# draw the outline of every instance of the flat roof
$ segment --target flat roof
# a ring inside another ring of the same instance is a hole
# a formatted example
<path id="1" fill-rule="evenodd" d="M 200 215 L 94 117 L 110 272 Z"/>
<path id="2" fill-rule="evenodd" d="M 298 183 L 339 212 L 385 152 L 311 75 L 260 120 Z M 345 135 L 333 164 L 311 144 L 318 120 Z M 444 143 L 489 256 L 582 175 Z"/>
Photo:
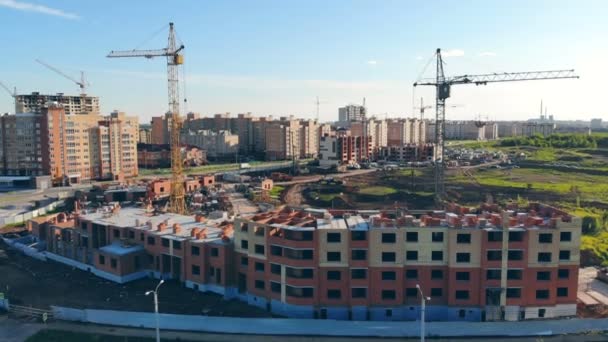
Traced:
<path id="1" fill-rule="evenodd" d="M 82 219 L 98 224 L 124 228 L 133 228 L 139 230 L 148 231 L 156 235 L 179 241 L 188 240 L 212 242 L 210 241 L 222 242 L 221 238 L 224 230 L 219 226 L 228 219 L 224 216 L 212 218 L 208 218 L 203 222 L 196 222 L 194 216 L 181 215 L 170 213 L 165 213 L 155 214 L 142 208 L 122 208 L 115 213 L 101 210 L 91 213 L 81 215 Z M 196 228 L 206 229 L 206 239 L 191 238 L 191 231 Z M 176 234 L 173 231 L 173 224 L 180 224 L 180 232 Z M 157 228 L 160 223 L 166 223 L 167 227 L 161 232 Z"/>

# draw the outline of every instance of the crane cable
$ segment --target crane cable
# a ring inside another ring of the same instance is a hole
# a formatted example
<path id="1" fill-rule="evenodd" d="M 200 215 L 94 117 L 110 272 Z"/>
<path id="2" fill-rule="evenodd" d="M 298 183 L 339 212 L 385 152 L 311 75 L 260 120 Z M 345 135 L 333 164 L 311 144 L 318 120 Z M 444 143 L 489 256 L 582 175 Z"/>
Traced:
<path id="1" fill-rule="evenodd" d="M 419 74 L 415 82 L 419 82 L 431 63 L 435 58 L 437 54 L 436 51 L 429 59 L 422 70 Z M 412 115 L 415 116 L 416 103 L 415 99 L 416 95 L 416 87 L 414 86 L 412 90 Z"/>
<path id="2" fill-rule="evenodd" d="M 136 46 L 133 50 L 137 50 L 141 48 L 142 46 L 150 41 L 158 35 L 168 27 L 168 24 L 165 24 L 159 29 L 153 33 Z"/>

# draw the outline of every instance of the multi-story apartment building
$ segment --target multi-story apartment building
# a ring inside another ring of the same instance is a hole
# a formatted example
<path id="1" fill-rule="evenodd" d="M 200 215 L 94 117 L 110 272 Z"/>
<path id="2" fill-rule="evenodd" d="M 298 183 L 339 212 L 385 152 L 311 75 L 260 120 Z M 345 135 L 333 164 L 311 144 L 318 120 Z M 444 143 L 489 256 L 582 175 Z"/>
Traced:
<path id="1" fill-rule="evenodd" d="M 471 209 L 449 204 L 447 211 L 417 212 L 342 211 L 318 209 L 295 210 L 288 208 L 237 218 L 230 224 L 224 214 L 208 218 L 156 213 L 144 208 L 106 208 L 69 217 L 63 214 L 28 221 L 28 227 L 36 238 L 47 242 L 47 257 L 91 272 L 107 279 L 121 283 L 148 276 L 175 279 L 196 290 L 217 292 L 227 298 L 236 298 L 278 314 L 291 317 L 366 320 L 416 320 L 420 315 L 418 284 L 430 298 L 426 308 L 427 320 L 516 320 L 575 316 L 576 308 L 581 220 L 556 209 L 535 203 L 527 208 L 501 210 L 493 204 Z"/>
<path id="2" fill-rule="evenodd" d="M 170 167 L 171 163 L 170 152 L 170 145 L 166 144 L 165 145 L 149 144 L 138 144 L 137 149 L 138 149 L 137 156 L 139 168 L 157 168 Z M 207 155 L 206 150 L 198 148 L 194 146 L 187 145 L 183 145 L 180 147 L 183 164 L 187 166 L 196 166 L 205 164 L 207 161 Z"/>
<path id="3" fill-rule="evenodd" d="M 300 130 L 299 134 L 300 138 L 300 144 L 299 158 L 313 158 L 317 157 L 319 150 L 319 126 L 316 120 L 300 120 Z"/>
<path id="4" fill-rule="evenodd" d="M 81 115 L 77 114 L 67 115 L 62 105 L 52 104 L 42 108 L 42 113 L 22 113 L 14 115 L 6 115 L 1 118 L 3 124 L 0 166 L 1 172 L 6 175 L 50 175 L 54 183 L 76 183 L 84 180 L 101 179 L 112 179 L 117 180 L 138 175 L 136 147 L 138 131 L 137 118 L 128 117 L 123 113 L 115 112 L 108 116 L 102 116 L 93 114 Z"/>
<path id="5" fill-rule="evenodd" d="M 152 117 L 151 122 L 151 144 L 170 144 L 170 130 L 171 126 L 172 114 L 168 112 L 163 116 L 156 117 Z"/>
<path id="6" fill-rule="evenodd" d="M 445 126 L 445 135 L 446 139 L 459 140 L 497 140 L 500 134 L 501 124 L 494 122 L 477 121 L 469 120 L 467 121 L 446 121 Z M 434 121 L 424 121 L 424 126 L 425 136 L 423 140 L 427 142 L 435 142 L 435 125 Z M 515 133 L 519 130 L 515 129 Z M 513 127 L 509 127 L 510 130 Z"/>
<path id="7" fill-rule="evenodd" d="M 195 146 L 206 150 L 206 154 L 208 158 L 217 159 L 231 159 L 235 157 L 239 151 L 239 135 L 230 133 L 230 131 L 219 130 L 219 131 L 203 130 L 191 131 L 183 132 L 180 136 L 182 143 Z"/>
<path id="8" fill-rule="evenodd" d="M 426 122 L 422 120 L 405 118 L 407 119 L 392 119 L 387 121 L 387 146 L 398 146 L 406 144 L 417 144 L 424 143 L 426 139 Z"/>
<path id="9" fill-rule="evenodd" d="M 138 143 L 147 144 L 151 144 L 152 142 L 152 136 L 151 125 L 140 125 L 139 128 L 139 132 Z"/>
<path id="10" fill-rule="evenodd" d="M 42 115 L 35 113 L 21 113 L 17 115 L 4 114 L 0 119 L 0 174 L 7 176 L 39 176 L 47 174 L 43 164 L 43 156 L 45 152 L 43 148 L 43 138 L 41 133 L 42 121 Z"/>
<path id="11" fill-rule="evenodd" d="M 300 145 L 301 141 L 300 134 L 300 121 L 292 117 L 282 117 L 277 121 L 272 121 L 265 127 L 265 156 L 267 160 L 286 160 L 294 158 L 299 159 L 301 150 Z"/>
<path id="12" fill-rule="evenodd" d="M 499 138 L 522 136 L 531 136 L 537 134 L 541 135 L 546 136 L 556 133 L 556 123 L 540 122 L 525 122 L 503 121 L 498 121 L 497 124 L 497 134 Z"/>
<path id="13" fill-rule="evenodd" d="M 343 123 L 351 121 L 366 121 L 366 110 L 365 106 L 349 104 L 348 106 L 342 107 L 338 109 L 339 115 L 339 122 Z"/>
<path id="14" fill-rule="evenodd" d="M 54 95 L 43 95 L 38 92 L 34 92 L 30 94 L 17 95 L 15 98 L 15 113 L 41 113 L 43 108 L 50 103 L 57 103 L 63 105 L 65 111 L 67 115 L 76 114 L 100 114 L 100 106 L 98 97 L 84 96 L 72 96 L 61 93 Z"/>
<path id="15" fill-rule="evenodd" d="M 319 150 L 319 162 L 321 167 L 328 167 L 344 165 L 369 161 L 373 154 L 371 137 L 365 136 L 340 135 L 335 137 L 328 136 L 321 138 Z"/>
<path id="16" fill-rule="evenodd" d="M 604 128 L 604 125 L 602 121 L 602 118 L 595 118 L 590 120 L 590 128 L 594 130 L 600 130 Z"/>
<path id="17" fill-rule="evenodd" d="M 429 161 L 433 160 L 435 153 L 435 148 L 434 144 L 427 143 L 425 144 L 408 144 L 397 146 L 392 146 L 386 147 L 382 149 L 381 154 L 383 156 L 388 160 L 392 161 L 405 162 L 414 162 Z"/>
<path id="18" fill-rule="evenodd" d="M 267 303 L 274 312 L 292 316 L 363 320 L 367 319 L 384 320 L 417 319 L 419 315 L 417 283 L 432 297 L 427 307 L 427 318 L 431 320 L 512 320 L 575 315 L 580 233 L 580 221 L 549 208 L 539 206 L 527 212 L 506 211 L 501 213 L 483 212 L 479 214 L 436 211 L 429 215 L 392 217 L 383 215 L 331 214 L 325 211 L 285 211 L 266 213 L 235 221 L 235 261 L 242 260 L 238 276 L 239 292 L 247 293 L 249 302 Z"/>

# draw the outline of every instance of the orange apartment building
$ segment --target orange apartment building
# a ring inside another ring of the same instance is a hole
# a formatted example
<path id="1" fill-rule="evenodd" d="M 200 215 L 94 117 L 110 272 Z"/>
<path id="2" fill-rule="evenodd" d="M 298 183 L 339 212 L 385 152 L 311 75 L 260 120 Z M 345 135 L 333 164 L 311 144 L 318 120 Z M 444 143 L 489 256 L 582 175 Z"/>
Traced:
<path id="1" fill-rule="evenodd" d="M 22 113 L 11 116 L 6 115 L 2 117 L 2 140 L 0 156 L 7 156 L 1 160 L 3 173 L 19 175 L 50 175 L 55 183 L 68 184 L 97 179 L 101 180 L 105 179 L 120 180 L 138 175 L 136 143 L 138 138 L 138 127 L 137 118 L 127 117 L 124 113 L 114 112 L 107 116 L 102 116 L 95 114 L 66 114 L 62 105 L 50 104 L 41 109 L 41 113 Z M 15 148 L 16 144 L 23 147 Z"/>
<path id="2" fill-rule="evenodd" d="M 236 298 L 278 314 L 291 317 L 366 320 L 416 320 L 420 314 L 417 284 L 432 298 L 427 304 L 427 320 L 467 320 L 472 321 L 515 320 L 575 316 L 581 220 L 549 206 L 533 204 L 527 208 L 510 207 L 504 210 L 488 205 L 473 209 L 450 205 L 447 211 L 417 212 L 339 211 L 320 209 L 295 210 L 287 208 L 235 219 L 233 223 L 224 216 L 210 217 L 157 214 L 143 208 L 110 208 L 68 217 L 31 220 L 28 224 L 34 236 L 47 242 L 47 257 L 93 272 L 103 277 L 120 283 L 147 276 L 178 279 L 190 288 L 222 294 L 227 298 Z"/>

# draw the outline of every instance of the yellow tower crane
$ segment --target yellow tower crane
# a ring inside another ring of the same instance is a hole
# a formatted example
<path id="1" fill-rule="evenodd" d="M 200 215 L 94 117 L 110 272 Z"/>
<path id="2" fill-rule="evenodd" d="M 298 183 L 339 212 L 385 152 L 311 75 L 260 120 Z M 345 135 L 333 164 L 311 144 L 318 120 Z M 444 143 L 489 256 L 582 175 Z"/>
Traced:
<path id="1" fill-rule="evenodd" d="M 171 162 L 172 175 L 169 211 L 179 214 L 185 214 L 187 211 L 185 201 L 185 197 L 183 169 L 180 147 L 180 136 L 181 122 L 179 110 L 178 66 L 184 63 L 183 54 L 179 53 L 184 49 L 184 45 L 177 46 L 173 22 L 169 24 L 168 46 L 162 49 L 152 50 L 111 51 L 106 57 L 111 58 L 136 57 L 144 57 L 150 59 L 154 57 L 167 57 L 168 87 L 168 96 L 169 110 L 171 113 L 171 130 L 170 134 Z"/>

